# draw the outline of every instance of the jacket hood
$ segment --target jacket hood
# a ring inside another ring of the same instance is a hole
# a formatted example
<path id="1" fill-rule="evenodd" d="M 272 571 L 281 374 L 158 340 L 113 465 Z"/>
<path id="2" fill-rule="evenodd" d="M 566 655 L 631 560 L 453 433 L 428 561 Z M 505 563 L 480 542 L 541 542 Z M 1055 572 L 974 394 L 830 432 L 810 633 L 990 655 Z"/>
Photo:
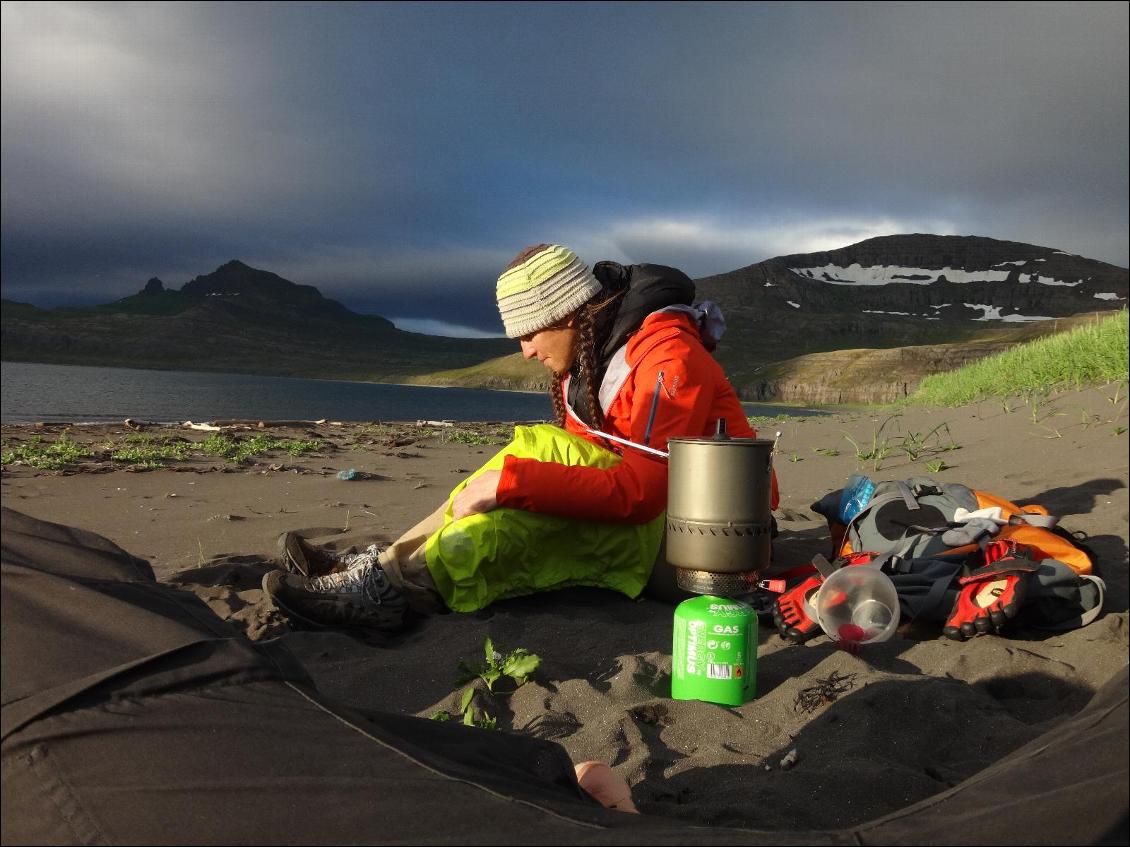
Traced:
<path id="1" fill-rule="evenodd" d="M 677 305 L 692 305 L 695 295 L 695 283 L 683 272 L 671 267 L 649 264 L 625 266 L 609 261 L 601 261 L 592 270 L 603 288 L 600 299 L 622 291 L 623 295 L 615 306 L 615 311 L 606 314 L 597 329 L 596 382 L 600 383 L 612 355 L 641 327 L 648 315 L 667 307 Z M 579 417 L 592 427 L 595 423 L 583 398 L 587 396 L 587 380 L 574 373 L 569 381 L 568 402 Z M 685 326 L 691 325 L 684 315 L 672 315 L 671 319 Z"/>
<path id="2" fill-rule="evenodd" d="M 607 335 L 601 333 L 603 340 L 598 340 L 598 366 L 602 371 L 610 358 L 641 325 L 648 315 L 667 306 L 692 304 L 696 294 L 694 282 L 683 272 L 671 267 L 649 264 L 623 266 L 613 262 L 603 261 L 595 265 L 594 274 L 602 284 L 605 295 L 624 290 L 614 315 L 610 315 L 605 322 Z"/>

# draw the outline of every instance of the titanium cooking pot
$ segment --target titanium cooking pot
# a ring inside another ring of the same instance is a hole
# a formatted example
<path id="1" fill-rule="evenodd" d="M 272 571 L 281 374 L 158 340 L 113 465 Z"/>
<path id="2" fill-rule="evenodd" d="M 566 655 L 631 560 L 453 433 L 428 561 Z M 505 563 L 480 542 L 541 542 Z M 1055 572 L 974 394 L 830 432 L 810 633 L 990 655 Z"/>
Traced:
<path id="1" fill-rule="evenodd" d="M 699 593 L 733 593 L 752 590 L 759 574 L 770 565 L 771 526 L 770 505 L 773 439 L 728 438 L 721 420 L 718 435 L 711 438 L 669 438 L 668 507 L 666 529 L 666 559 L 676 569 L 680 587 Z M 714 578 L 710 575 L 732 575 L 730 579 Z"/>

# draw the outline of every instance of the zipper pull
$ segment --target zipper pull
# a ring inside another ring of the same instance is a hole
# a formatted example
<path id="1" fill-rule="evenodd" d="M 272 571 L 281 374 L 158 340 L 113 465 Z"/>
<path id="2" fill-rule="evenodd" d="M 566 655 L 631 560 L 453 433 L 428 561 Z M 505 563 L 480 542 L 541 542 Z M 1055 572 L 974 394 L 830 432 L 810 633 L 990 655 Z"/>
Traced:
<path id="1" fill-rule="evenodd" d="M 660 396 L 660 392 L 663 388 L 664 372 L 659 370 L 656 382 L 653 397 L 643 438 L 643 443 L 646 447 L 650 444 L 650 440 L 655 417 Z"/>

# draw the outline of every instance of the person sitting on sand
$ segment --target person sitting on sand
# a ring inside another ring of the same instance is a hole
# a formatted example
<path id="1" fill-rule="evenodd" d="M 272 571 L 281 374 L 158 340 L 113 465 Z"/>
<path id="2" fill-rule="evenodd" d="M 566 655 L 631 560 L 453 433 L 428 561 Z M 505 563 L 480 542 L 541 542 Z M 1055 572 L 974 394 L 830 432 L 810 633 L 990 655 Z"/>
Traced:
<path id="1" fill-rule="evenodd" d="M 636 597 L 646 587 L 673 600 L 673 570 L 662 558 L 668 465 L 661 455 L 622 445 L 624 441 L 663 452 L 669 438 L 711 436 L 720 418 L 734 437 L 755 437 L 736 394 L 711 351 L 724 325 L 714 304 L 693 307 L 695 284 L 682 272 L 670 267 L 599 262 L 592 270 L 565 246 L 539 243 L 520 252 L 497 280 L 497 302 L 507 336 L 518 339 L 525 359 L 536 358 L 554 374 L 550 390 L 557 424 L 517 428 L 515 440 L 457 488 L 442 506 L 382 551 L 375 544 L 362 553 L 334 558 L 291 533 L 282 538 L 284 570 L 266 574 L 263 590 L 286 614 L 317 626 L 359 626 L 393 631 L 402 625 L 407 608 L 425 614 L 446 610 L 475 611 L 500 598 L 577 585 L 604 587 Z M 776 509 L 778 498 L 774 476 L 771 504 Z"/>

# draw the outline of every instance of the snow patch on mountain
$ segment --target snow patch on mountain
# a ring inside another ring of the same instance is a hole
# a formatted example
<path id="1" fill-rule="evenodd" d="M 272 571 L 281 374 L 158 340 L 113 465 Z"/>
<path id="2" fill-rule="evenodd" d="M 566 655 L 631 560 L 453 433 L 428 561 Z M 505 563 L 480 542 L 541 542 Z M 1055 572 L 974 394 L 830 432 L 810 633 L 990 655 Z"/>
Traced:
<path id="1" fill-rule="evenodd" d="M 1077 286 L 1083 282 L 1083 280 L 1071 281 L 1066 281 L 1048 277 L 1044 277 L 1038 274 L 1031 274 L 1028 279 L 1021 278 L 1021 283 L 1028 283 L 1033 282 L 1045 285 L 1054 286 L 1060 286 L 1073 287 Z"/>
<path id="2" fill-rule="evenodd" d="M 914 268 L 899 266 L 864 266 L 853 264 L 846 267 L 831 264 L 820 267 L 790 268 L 792 272 L 807 278 L 836 285 L 885 285 L 891 283 L 907 283 L 919 285 L 928 285 L 938 281 L 943 277 L 951 283 L 1000 282 L 1007 280 L 1012 270 L 969 270 L 949 268 L 935 269 Z M 1020 283 L 1036 283 L 1044 285 L 1074 287 L 1080 285 L 1084 280 L 1069 281 L 1034 273 L 1020 273 Z M 1010 267 L 1029 264 L 1026 260 L 1000 262 L 992 268 Z"/>
<path id="3" fill-rule="evenodd" d="M 982 304 L 963 303 L 963 305 L 970 309 L 981 310 L 985 313 L 981 317 L 972 319 L 978 321 L 986 321 L 995 320 L 1005 322 L 1027 322 L 1036 321 L 1053 320 L 1053 317 L 1045 316 L 1027 316 L 1016 313 L 1005 315 L 1001 315 L 1001 307 Z"/>
<path id="4" fill-rule="evenodd" d="M 1010 270 L 986 270 L 968 271 L 946 267 L 942 269 L 926 269 L 897 266 L 874 266 L 864 267 L 856 263 L 846 267 L 829 264 L 821 267 L 803 268 L 790 268 L 793 272 L 811 279 L 839 285 L 885 285 L 891 283 L 908 283 L 928 286 L 944 275 L 948 281 L 957 283 L 1003 281 L 1008 278 Z"/>

